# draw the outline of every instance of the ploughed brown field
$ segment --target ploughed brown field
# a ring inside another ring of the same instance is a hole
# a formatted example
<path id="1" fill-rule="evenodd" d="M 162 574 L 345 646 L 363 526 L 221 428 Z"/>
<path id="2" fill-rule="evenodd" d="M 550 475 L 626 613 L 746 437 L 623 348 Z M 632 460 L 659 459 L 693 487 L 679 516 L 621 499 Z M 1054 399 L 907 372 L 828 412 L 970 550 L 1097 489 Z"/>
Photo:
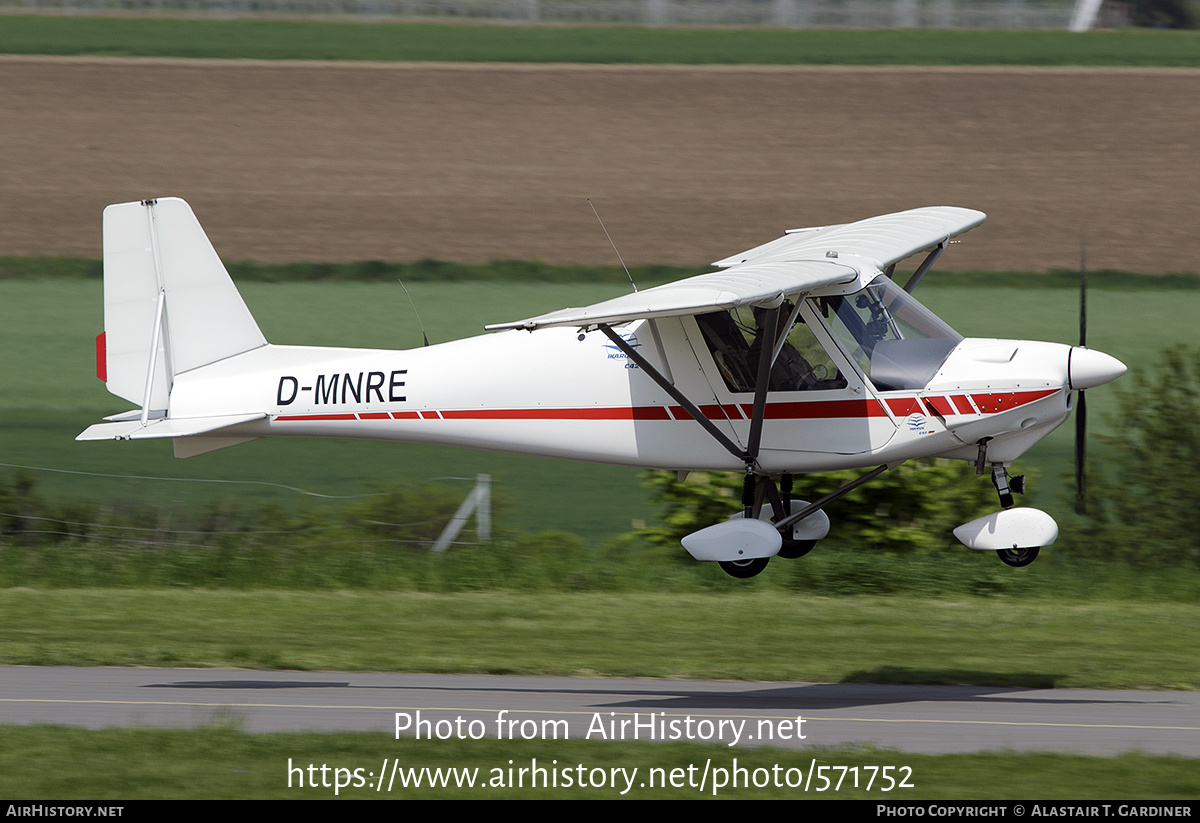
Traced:
<path id="1" fill-rule="evenodd" d="M 787 228 L 841 222 L 924 205 L 961 205 L 986 211 L 990 219 L 944 257 L 941 267 L 1036 270 L 1077 266 L 1081 234 L 1087 236 L 1089 265 L 1149 272 L 1200 271 L 1200 71 L 1159 69 L 614 67 L 421 64 L 287 63 L 0 56 L 0 255 L 100 255 L 100 212 L 106 204 L 169 194 L 189 199 L 223 257 L 266 261 L 442 258 L 467 262 L 501 258 L 608 264 L 616 259 L 584 198 L 594 201 L 627 262 L 703 265 L 773 238 Z"/>

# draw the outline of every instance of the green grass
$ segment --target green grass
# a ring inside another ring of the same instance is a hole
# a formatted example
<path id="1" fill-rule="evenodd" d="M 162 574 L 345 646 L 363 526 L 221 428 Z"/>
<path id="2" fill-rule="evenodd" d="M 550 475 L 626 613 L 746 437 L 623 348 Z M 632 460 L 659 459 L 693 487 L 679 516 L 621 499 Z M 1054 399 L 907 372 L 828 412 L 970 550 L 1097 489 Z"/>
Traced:
<path id="1" fill-rule="evenodd" d="M 277 59 L 698 64 L 873 65 L 1200 66 L 1200 33 L 1133 29 L 1076 34 L 1054 31 L 886 30 L 819 30 L 518 26 L 431 24 L 263 19 L 205 20 L 160 17 L 26 16 L 7 14 L 0 16 L 0 53 Z"/>
<path id="2" fill-rule="evenodd" d="M 1199 689 L 1194 639 L 1200 621 L 1193 603 L 1069 600 L 1053 596 L 1020 598 L 884 596 L 825 597 L 749 588 L 733 593 L 578 593 L 482 591 L 457 593 L 342 591 L 329 592 L 130 589 L 7 589 L 0 592 L 0 664 L 21 665 L 224 667 L 264 669 L 395 671 L 782 681 L 964 684 L 1018 687 Z M 397 642 L 397 627 L 421 627 L 404 633 L 404 643 Z"/>
<path id="3" fill-rule="evenodd" d="M 1185 758 L 1131 754 L 1105 758 L 1060 754 L 991 753 L 931 756 L 868 748 L 738 749 L 693 744 L 580 741 L 426 741 L 363 733 L 318 734 L 312 733 L 243 734 L 229 723 L 193 731 L 138 729 L 81 730 L 47 727 L 0 727 L 0 794 L 8 800 L 261 799 L 517 799 L 620 799 L 623 788 L 564 786 L 563 770 L 624 768 L 637 770 L 637 780 L 626 798 L 693 799 L 712 797 L 735 799 L 872 799 L 876 801 L 1010 799 L 1193 800 L 1200 789 L 1195 763 Z M 335 769 L 362 770 L 364 776 L 394 762 L 406 768 L 477 770 L 476 788 L 400 788 L 397 782 L 389 793 L 358 783 L 334 792 Z M 816 791 L 822 783 L 814 776 L 809 792 L 785 786 L 788 779 L 806 778 L 812 764 L 826 766 L 834 784 L 843 772 L 835 767 L 906 766 L 911 769 L 910 787 L 881 791 L 882 779 L 868 793 L 863 770 L 860 789 L 851 788 L 852 771 L 839 790 Z M 689 766 L 695 779 L 706 768 L 732 770 L 735 762 L 753 779 L 780 773 L 782 786 L 730 786 L 713 791 L 714 771 L 703 790 L 685 780 Z M 559 786 L 529 788 L 509 785 L 509 768 L 529 768 L 537 766 L 558 768 Z M 661 776 L 682 768 L 685 781 L 681 787 L 649 787 L 651 769 Z M 326 764 L 328 788 L 296 785 L 311 763 L 318 783 Z M 1004 775 L 1021 775 L 1019 780 L 999 779 Z"/>

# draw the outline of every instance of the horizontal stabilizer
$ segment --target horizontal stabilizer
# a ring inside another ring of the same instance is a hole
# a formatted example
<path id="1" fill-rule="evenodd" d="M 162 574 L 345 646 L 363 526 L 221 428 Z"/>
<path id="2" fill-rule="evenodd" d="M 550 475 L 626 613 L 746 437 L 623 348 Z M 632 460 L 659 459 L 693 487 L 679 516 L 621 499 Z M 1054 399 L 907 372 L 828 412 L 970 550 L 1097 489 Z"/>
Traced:
<path id="1" fill-rule="evenodd" d="M 138 421 L 111 422 L 93 425 L 77 436 L 76 440 L 83 441 L 149 439 L 171 438 L 210 434 L 242 424 L 266 418 L 266 413 L 248 413 L 248 414 L 195 418 L 167 419 L 151 420 L 144 426 Z"/>
<path id="2" fill-rule="evenodd" d="M 118 414 L 104 417 L 104 420 L 112 422 L 124 422 L 136 420 L 140 420 L 143 415 L 142 409 L 136 409 Z M 166 415 L 166 410 L 150 410 L 147 414 L 148 419 L 153 420 L 163 419 Z"/>

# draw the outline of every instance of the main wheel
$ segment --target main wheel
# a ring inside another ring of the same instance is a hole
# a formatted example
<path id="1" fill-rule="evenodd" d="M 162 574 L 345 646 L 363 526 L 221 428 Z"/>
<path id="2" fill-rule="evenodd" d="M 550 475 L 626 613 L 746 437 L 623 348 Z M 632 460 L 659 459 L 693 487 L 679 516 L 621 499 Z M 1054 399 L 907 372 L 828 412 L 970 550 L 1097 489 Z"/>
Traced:
<path id="1" fill-rule="evenodd" d="M 756 576 L 766 568 L 770 559 L 768 557 L 731 561 L 720 561 L 719 565 L 724 572 L 733 577 L 741 579 L 747 579 Z"/>
<path id="2" fill-rule="evenodd" d="M 1039 555 L 1039 547 L 1023 547 L 1025 548 L 1003 549 L 996 552 L 1001 561 L 1010 566 L 1015 567 L 1021 567 L 1026 566 L 1033 562 Z"/>
<path id="3" fill-rule="evenodd" d="M 794 559 L 802 557 L 809 553 L 816 546 L 817 540 L 796 540 L 788 538 L 783 538 L 781 549 L 778 553 L 778 556 L 786 559 Z"/>

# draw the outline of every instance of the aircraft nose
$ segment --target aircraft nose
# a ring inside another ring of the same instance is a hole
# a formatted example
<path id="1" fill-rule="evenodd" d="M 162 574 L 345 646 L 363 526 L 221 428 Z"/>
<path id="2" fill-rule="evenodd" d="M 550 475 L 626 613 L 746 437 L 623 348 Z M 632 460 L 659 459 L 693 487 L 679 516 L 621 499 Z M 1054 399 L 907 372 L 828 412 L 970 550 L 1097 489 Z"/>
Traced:
<path id="1" fill-rule="evenodd" d="M 1111 382 L 1125 373 L 1128 369 L 1120 360 L 1102 352 L 1077 346 L 1070 349 L 1068 364 L 1068 376 L 1070 389 L 1077 390 L 1095 387 Z"/>

